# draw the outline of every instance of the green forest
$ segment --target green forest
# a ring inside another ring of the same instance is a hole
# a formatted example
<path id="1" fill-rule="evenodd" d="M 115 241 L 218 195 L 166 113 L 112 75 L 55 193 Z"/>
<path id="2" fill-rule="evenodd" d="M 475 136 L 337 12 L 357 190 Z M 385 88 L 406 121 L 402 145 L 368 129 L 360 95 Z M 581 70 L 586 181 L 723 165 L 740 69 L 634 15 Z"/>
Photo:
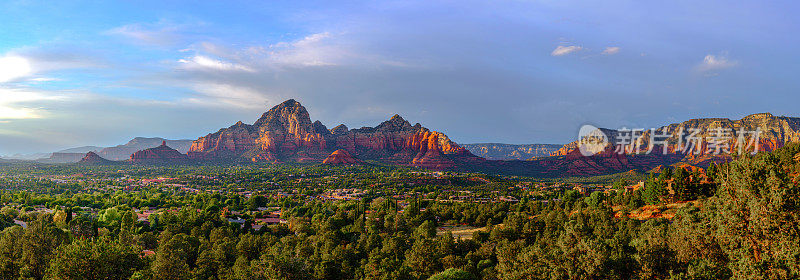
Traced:
<path id="1" fill-rule="evenodd" d="M 355 200 L 308 200 L 299 195 L 287 196 L 256 195 L 246 198 L 231 191 L 177 192 L 156 188 L 109 192 L 91 190 L 91 186 L 76 184 L 44 185 L 25 180 L 2 181 L 0 220 L 0 279 L 408 279 L 800 279 L 800 176 L 800 144 L 791 144 L 772 152 L 739 158 L 698 172 L 678 168 L 647 175 L 643 189 L 626 190 L 624 180 L 617 181 L 613 191 L 585 194 L 571 190 L 535 195 L 518 193 L 520 200 L 488 203 L 434 200 L 439 190 L 429 186 L 419 197 L 400 199 L 395 196 L 374 194 Z M 643 206 L 690 200 L 695 202 L 678 209 L 673 218 L 631 219 L 627 213 Z M 278 210 L 284 222 L 254 229 L 254 219 L 266 216 L 267 209 Z M 467 237 L 456 237 L 442 227 L 446 223 L 482 228 Z M 169 209 L 139 220 L 135 209 L 144 207 Z M 224 217 L 235 210 L 245 223 L 234 223 Z M 39 204 L 54 211 L 31 211 Z M 352 184 L 366 184 L 360 180 L 351 179 Z M 494 186 L 504 188 L 506 180 Z M 375 186 L 390 189 L 393 185 Z M 402 175 L 395 184 L 402 184 Z"/>

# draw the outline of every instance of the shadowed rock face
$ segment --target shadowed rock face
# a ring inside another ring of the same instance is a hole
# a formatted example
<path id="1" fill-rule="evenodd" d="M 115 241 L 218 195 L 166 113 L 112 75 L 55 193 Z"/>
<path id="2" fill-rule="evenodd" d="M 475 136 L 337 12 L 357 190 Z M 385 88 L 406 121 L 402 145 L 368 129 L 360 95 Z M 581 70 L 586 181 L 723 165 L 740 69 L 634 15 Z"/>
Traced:
<path id="1" fill-rule="evenodd" d="M 426 129 L 419 124 L 412 125 L 401 117 L 396 115 L 375 127 L 367 127 L 351 130 L 342 124 L 329 131 L 320 121 L 312 122 L 306 109 L 297 101 L 290 99 L 274 107 L 264 114 L 252 126 L 239 122 L 230 127 L 222 129 L 215 133 L 209 134 L 194 141 L 189 151 L 189 156 L 194 159 L 217 160 L 245 160 L 257 162 L 323 162 L 332 152 L 340 149 L 357 158 L 381 161 L 387 163 L 441 169 L 454 167 L 460 161 L 481 160 L 450 140 L 444 134 Z"/>
<path id="2" fill-rule="evenodd" d="M 166 141 L 167 146 L 175 149 L 182 153 L 186 153 L 191 145 L 192 140 L 169 140 L 155 137 L 151 138 L 143 137 L 136 137 L 125 144 L 112 147 L 103 148 L 102 150 L 99 150 L 98 154 L 104 158 L 111 160 L 124 160 L 129 159 L 132 154 L 138 151 L 159 146 L 162 142 Z"/>
<path id="3" fill-rule="evenodd" d="M 189 157 L 185 154 L 183 154 L 174 149 L 167 146 L 165 140 L 160 146 L 139 151 L 136 152 L 131 155 L 129 161 L 135 163 L 180 163 L 188 161 Z"/>
<path id="4" fill-rule="evenodd" d="M 113 163 L 113 162 L 104 158 L 103 158 L 94 152 L 89 151 L 78 163 L 83 164 L 97 165 L 104 164 L 109 164 Z"/>

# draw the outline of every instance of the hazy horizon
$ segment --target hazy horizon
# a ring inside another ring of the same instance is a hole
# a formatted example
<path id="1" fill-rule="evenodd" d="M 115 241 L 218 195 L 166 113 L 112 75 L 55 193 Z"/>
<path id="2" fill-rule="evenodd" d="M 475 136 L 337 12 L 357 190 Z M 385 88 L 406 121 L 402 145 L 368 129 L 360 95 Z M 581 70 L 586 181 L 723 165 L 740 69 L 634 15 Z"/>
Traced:
<path id="1" fill-rule="evenodd" d="M 158 136 L 133 136 L 116 143 L 104 144 L 90 144 L 60 148 L 56 150 L 48 151 L 41 151 L 25 153 L 21 153 L 17 152 L 12 154 L 0 154 L 0 157 L 27 156 L 38 154 L 45 154 L 78 148 L 91 147 L 107 148 L 125 144 L 134 139 L 135 138 L 161 138 L 174 141 L 183 141 L 185 140 L 192 141 L 209 133 L 217 132 L 214 130 L 192 138 L 170 138 Z M 546 145 L 550 144 L 557 145 L 563 145 L 575 141 L 577 138 L 577 133 L 574 137 L 564 142 L 558 143 L 541 143 L 537 142 L 525 143 L 501 142 L 492 141 L 476 142 L 465 142 L 455 141 L 459 144 L 500 144 L 523 145 L 531 145 L 542 144 Z M 718 118 L 736 120 L 740 119 L 748 115 L 759 114 L 761 113 L 753 113 L 734 118 L 720 117 L 715 117 Z M 672 124 L 673 123 L 665 123 L 661 124 L 654 124 L 653 128 L 658 128 Z M 350 129 L 360 128 L 365 126 L 356 127 L 345 124 Z M 369 127 L 374 127 L 381 123 L 376 123 L 371 125 L 365 125 Z M 616 129 L 619 129 L 615 127 L 603 127 L 601 128 Z M 330 130 L 333 126 L 328 125 L 323 122 Z M 253 124 L 255 120 L 244 123 Z M 775 115 L 779 117 L 784 115 Z M 763 113 L 771 113 L 769 112 L 760 112 Z M 413 125 L 415 123 L 410 121 Z"/>

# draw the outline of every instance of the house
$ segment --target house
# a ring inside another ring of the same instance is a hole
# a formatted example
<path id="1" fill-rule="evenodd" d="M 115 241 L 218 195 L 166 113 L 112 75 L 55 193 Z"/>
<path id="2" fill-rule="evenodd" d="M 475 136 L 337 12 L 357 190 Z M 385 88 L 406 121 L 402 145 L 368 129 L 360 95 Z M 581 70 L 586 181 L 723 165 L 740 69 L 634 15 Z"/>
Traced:
<path id="1" fill-rule="evenodd" d="M 256 224 L 273 225 L 277 224 L 286 223 L 287 221 L 283 219 L 270 217 L 266 217 L 268 218 L 263 218 L 255 219 L 256 223 Z"/>

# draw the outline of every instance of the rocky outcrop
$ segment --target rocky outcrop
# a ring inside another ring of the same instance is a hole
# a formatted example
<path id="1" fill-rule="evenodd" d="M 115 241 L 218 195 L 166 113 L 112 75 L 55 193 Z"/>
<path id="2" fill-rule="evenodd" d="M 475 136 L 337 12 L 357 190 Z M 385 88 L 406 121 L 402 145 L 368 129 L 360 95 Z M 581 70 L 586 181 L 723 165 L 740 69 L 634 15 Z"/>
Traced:
<path id="1" fill-rule="evenodd" d="M 257 145 L 255 141 L 257 137 L 257 131 L 254 126 L 245 124 L 240 121 L 235 124 L 227 128 L 221 129 L 217 132 L 201 137 L 193 142 L 188 153 L 189 157 L 197 159 L 214 159 L 234 157 L 249 151 L 255 149 Z"/>
<path id="2" fill-rule="evenodd" d="M 101 157 L 97 153 L 90 151 L 78 162 L 79 164 L 90 165 L 102 165 L 113 164 L 114 162 Z"/>
<path id="3" fill-rule="evenodd" d="M 353 157 L 350 153 L 343 149 L 340 149 L 335 151 L 324 160 L 323 159 L 323 164 L 340 165 L 346 165 L 361 164 L 361 161 Z"/>
<path id="4" fill-rule="evenodd" d="M 661 166 L 703 168 L 714 162 L 722 162 L 731 160 L 730 154 L 715 154 L 709 145 L 709 140 L 719 141 L 718 128 L 729 129 L 730 135 L 720 144 L 729 146 L 733 152 L 739 151 L 734 144 L 737 140 L 749 144 L 749 150 L 744 148 L 742 152 L 752 152 L 757 143 L 758 151 L 770 151 L 781 147 L 789 142 L 800 141 L 800 118 L 777 116 L 767 113 L 748 115 L 740 120 L 733 120 L 720 118 L 696 119 L 669 125 L 657 129 L 658 137 L 654 137 L 661 143 L 652 142 L 651 131 L 644 131 L 640 140 L 627 148 L 634 153 L 619 154 L 615 144 L 624 137 L 623 130 L 599 129 L 608 139 L 609 144 L 602 148 L 600 153 L 590 156 L 580 154 L 578 142 L 573 142 L 552 153 L 550 157 L 537 158 L 526 161 L 491 161 L 459 167 L 462 171 L 475 171 L 514 175 L 545 177 L 592 176 L 623 172 L 634 170 L 645 172 Z M 687 136 L 690 129 L 697 129 L 698 133 L 694 135 L 694 139 L 702 139 L 701 144 L 696 148 L 697 153 L 688 153 L 677 147 L 685 147 L 689 140 Z M 739 139 L 738 131 L 752 131 L 761 130 L 758 139 L 748 134 Z M 667 149 L 667 154 L 661 152 L 665 142 Z M 652 152 L 646 153 L 651 146 Z"/>
<path id="5" fill-rule="evenodd" d="M 103 158 L 115 161 L 123 161 L 129 159 L 131 155 L 135 152 L 142 150 L 159 146 L 162 142 L 166 141 L 166 145 L 182 153 L 186 153 L 189 149 L 193 141 L 191 140 L 172 140 L 156 137 L 136 137 L 124 144 L 111 147 L 85 146 L 68 149 L 57 152 L 58 153 L 63 153 L 76 154 L 73 161 L 67 161 L 70 162 L 77 162 L 88 152 L 94 152 Z"/>
<path id="6" fill-rule="evenodd" d="M 299 103 L 292 99 L 284 102 L 265 113 L 252 125 L 238 122 L 232 126 L 204 136 L 193 142 L 189 152 L 190 158 L 210 160 L 228 160 L 245 158 L 252 161 L 296 161 L 300 162 L 316 160 L 320 161 L 328 155 L 327 138 L 331 133 L 319 122 L 311 123 L 307 110 Z"/>
<path id="7" fill-rule="evenodd" d="M 789 142 L 800 141 L 800 118 L 777 116 L 767 113 L 748 115 L 740 120 L 717 118 L 694 119 L 661 127 L 652 135 L 653 131 L 644 131 L 638 141 L 628 146 L 629 153 L 620 156 L 616 152 L 619 148 L 618 143 L 630 143 L 629 133 L 621 130 L 600 129 L 608 139 L 608 144 L 603 153 L 585 158 L 579 151 L 579 145 L 577 141 L 568 144 L 551 154 L 553 159 L 544 159 L 539 163 L 547 163 L 561 166 L 565 174 L 582 175 L 605 174 L 635 169 L 645 171 L 661 165 L 705 167 L 714 162 L 723 162 L 732 157 L 726 150 L 735 153 L 739 151 L 737 144 L 744 143 L 742 152 L 746 153 L 753 152 L 757 146 L 758 151 L 770 151 L 781 147 Z M 739 133 L 760 130 L 758 137 L 748 133 Z M 558 159 L 563 159 L 571 163 L 557 163 Z M 713 141 L 720 149 L 710 146 Z M 689 137 L 693 130 L 698 132 L 693 136 Z M 613 160 L 627 158 L 627 164 L 621 160 Z M 597 167 L 607 168 L 606 172 Z M 723 129 L 724 133 L 720 134 L 719 129 Z M 665 145 L 666 155 L 662 152 Z"/>
<path id="8" fill-rule="evenodd" d="M 192 159 L 213 160 L 244 160 L 258 162 L 322 162 L 334 151 L 341 149 L 358 158 L 379 161 L 387 163 L 438 169 L 452 168 L 459 162 L 481 160 L 453 142 L 444 134 L 426 129 L 419 124 L 412 125 L 401 117 L 396 115 L 375 127 L 366 127 L 350 130 L 345 125 L 340 125 L 330 130 L 319 121 L 312 122 L 306 109 L 297 101 L 290 99 L 274 107 L 265 113 L 252 126 L 241 122 L 195 140 L 190 148 L 189 155 Z"/>
<path id="9" fill-rule="evenodd" d="M 163 142 L 165 142 L 167 146 L 176 150 L 181 153 L 186 153 L 191 146 L 192 140 L 171 140 L 155 137 L 150 138 L 146 137 L 136 137 L 125 144 L 112 147 L 103 148 L 102 150 L 99 150 L 98 155 L 110 160 L 124 160 L 129 159 L 132 154 L 138 151 L 159 146 Z"/>
<path id="10" fill-rule="evenodd" d="M 661 165 L 686 164 L 697 166 L 719 161 L 719 157 L 702 153 L 689 155 L 671 147 L 666 155 L 657 152 L 621 155 L 615 152 L 613 145 L 606 146 L 601 153 L 586 158 L 577 149 L 577 142 L 570 143 L 554 151 L 547 158 L 541 155 L 558 146 L 499 147 L 499 145 L 478 147 L 479 151 L 511 151 L 508 156 L 521 159 L 535 153 L 534 159 L 507 161 L 486 160 L 477 156 L 450 140 L 445 134 L 427 129 L 419 124 L 411 124 L 400 116 L 396 115 L 376 126 L 351 129 L 342 124 L 330 129 L 319 121 L 312 122 L 307 109 L 295 100 L 287 100 L 266 112 L 253 125 L 240 122 L 195 140 L 189 149 L 188 157 L 199 160 L 274 162 L 350 163 L 353 159 L 374 161 L 389 164 L 461 171 L 471 171 L 530 176 L 554 177 L 559 176 L 591 176 L 635 170 L 646 171 Z M 712 137 L 707 132 L 716 127 L 751 130 L 758 128 L 762 131 L 758 144 L 761 150 L 771 150 L 782 146 L 787 142 L 800 140 L 800 118 L 774 117 L 770 114 L 756 114 L 734 121 L 726 119 L 699 119 L 666 126 L 661 130 L 670 135 L 666 140 L 669 145 L 687 139 L 678 137 L 678 132 L 698 128 L 706 134 L 695 135 L 701 138 Z M 650 135 L 647 130 L 636 145 L 641 151 L 648 151 Z M 618 130 L 601 129 L 614 144 L 621 134 Z M 653 150 L 660 151 L 657 144 Z"/>
<path id="11" fill-rule="evenodd" d="M 129 161 L 133 163 L 184 163 L 189 161 L 189 157 L 166 145 L 166 141 L 162 141 L 162 144 L 160 146 L 139 151 L 136 152 L 131 155 Z"/>
<path id="12" fill-rule="evenodd" d="M 341 124 L 337 126 L 330 130 L 331 133 L 335 135 L 342 135 L 347 134 L 349 130 L 347 126 L 343 124 Z"/>
<path id="13" fill-rule="evenodd" d="M 685 154 L 685 161 L 706 161 L 708 155 L 716 154 L 716 148 L 708 146 L 713 141 L 718 143 L 720 147 L 728 147 L 735 152 L 737 140 L 745 143 L 743 152 L 752 152 L 757 145 L 759 151 L 770 151 L 782 147 L 785 143 L 800 141 L 800 118 L 796 118 L 781 116 L 775 116 L 769 113 L 761 113 L 747 116 L 739 120 L 732 120 L 724 118 L 716 118 L 694 119 L 657 128 L 655 137 L 649 130 L 643 132 L 640 140 L 630 146 L 629 150 L 643 153 L 653 146 L 654 153 L 662 153 L 663 143 L 652 142 L 654 138 L 659 142 L 666 143 L 668 154 Z M 620 130 L 601 129 L 609 140 L 609 147 L 614 147 L 616 143 L 627 142 Z M 577 141 L 566 145 L 561 149 L 550 154 L 554 156 L 566 155 L 579 148 Z M 690 132 L 695 129 L 700 132 L 693 136 L 697 139 L 702 139 L 696 149 L 681 149 L 691 145 Z M 739 131 L 754 131 L 761 130 L 757 139 L 751 134 L 740 134 Z M 720 134 L 719 129 L 724 129 L 725 133 Z M 657 137 L 662 134 L 666 136 L 662 138 Z"/>
<path id="14" fill-rule="evenodd" d="M 459 161 L 470 161 L 479 159 L 466 150 L 459 146 L 442 133 L 427 129 L 418 124 L 412 125 L 397 114 L 388 120 L 373 128 L 367 127 L 351 130 L 346 133 L 342 133 L 335 138 L 335 146 L 344 149 L 361 158 L 370 159 L 393 164 L 406 165 L 435 169 L 446 169 L 455 167 Z"/>
<path id="15" fill-rule="evenodd" d="M 489 160 L 527 160 L 536 157 L 544 157 L 548 156 L 552 153 L 560 149 L 565 145 L 547 144 L 528 144 L 520 145 L 496 143 L 477 143 L 475 144 L 459 144 L 463 147 L 468 150 L 473 154 Z"/>

